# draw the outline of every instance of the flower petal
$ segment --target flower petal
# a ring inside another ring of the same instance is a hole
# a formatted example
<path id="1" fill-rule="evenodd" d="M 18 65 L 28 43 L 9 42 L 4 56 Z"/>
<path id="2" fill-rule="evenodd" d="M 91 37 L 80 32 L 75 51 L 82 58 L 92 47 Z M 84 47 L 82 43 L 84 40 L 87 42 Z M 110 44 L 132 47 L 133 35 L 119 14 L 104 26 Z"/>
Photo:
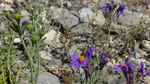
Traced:
<path id="1" fill-rule="evenodd" d="M 73 62 L 74 61 L 76 60 L 80 57 L 79 56 L 78 54 L 73 54 L 71 58 Z"/>
<path id="2" fill-rule="evenodd" d="M 121 68 L 122 67 L 116 64 L 114 64 L 114 68 L 117 69 L 117 73 L 118 72 L 122 71 Z"/>
<path id="3" fill-rule="evenodd" d="M 73 61 L 71 64 L 71 67 L 74 68 L 78 69 L 81 65 L 78 60 L 77 61 Z"/>
<path id="4" fill-rule="evenodd" d="M 86 52 L 85 58 L 88 63 L 89 59 L 91 59 L 91 57 L 94 51 L 94 49 L 93 44 Z"/>

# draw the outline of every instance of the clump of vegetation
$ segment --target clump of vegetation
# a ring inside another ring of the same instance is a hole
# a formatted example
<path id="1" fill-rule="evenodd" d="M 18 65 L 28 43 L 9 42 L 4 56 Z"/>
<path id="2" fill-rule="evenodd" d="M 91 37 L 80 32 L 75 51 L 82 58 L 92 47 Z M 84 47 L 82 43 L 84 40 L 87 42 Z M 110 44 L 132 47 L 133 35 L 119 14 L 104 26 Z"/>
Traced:
<path id="1" fill-rule="evenodd" d="M 0 84 L 15 84 L 22 83 L 23 78 L 24 79 L 28 79 L 31 84 L 37 84 L 38 77 L 41 71 L 41 65 L 42 61 L 39 53 L 45 45 L 43 43 L 44 38 L 42 38 L 47 31 L 50 29 L 45 29 L 45 26 L 48 24 L 43 22 L 41 17 L 40 14 L 43 10 L 43 8 L 38 7 L 38 3 L 33 2 L 32 4 L 29 0 L 26 0 L 26 3 L 21 6 L 16 2 L 14 2 L 14 11 L 4 11 L 4 15 L 7 22 L 5 25 L 7 29 L 3 31 L 0 30 L 0 39 L 2 43 L 0 43 Z M 125 58 L 126 57 L 122 55 L 126 52 L 123 48 L 127 49 L 126 46 L 127 48 L 130 44 L 133 47 L 135 41 L 145 40 L 147 28 L 143 28 L 142 25 L 143 25 L 142 18 L 137 27 L 131 24 L 131 31 L 124 35 L 124 31 L 122 30 L 120 35 L 119 33 L 120 39 L 124 41 L 124 44 L 120 45 L 116 45 L 120 47 L 124 47 L 117 52 L 118 53 L 112 54 L 110 53 L 111 49 L 109 46 L 109 41 L 111 33 L 111 26 L 114 22 L 116 25 L 118 21 L 120 17 L 120 16 L 125 15 L 124 8 L 125 10 L 125 6 L 124 4 L 118 5 L 111 3 L 106 3 L 106 5 L 101 8 L 101 9 L 106 20 L 105 24 L 101 27 L 105 27 L 108 28 L 108 32 L 99 31 L 95 30 L 99 33 L 93 34 L 93 38 L 98 40 L 102 45 L 101 44 L 102 50 L 97 54 L 99 55 L 94 55 L 95 49 L 97 47 L 95 42 L 91 43 L 92 44 L 85 46 L 91 46 L 87 48 L 89 49 L 83 48 L 87 51 L 85 53 L 83 49 L 83 51 L 81 55 L 74 53 L 71 57 L 67 57 L 67 64 L 69 61 L 72 72 L 71 76 L 72 74 L 73 79 L 72 84 L 78 83 L 85 84 L 104 84 L 104 77 L 102 71 L 107 65 L 111 60 L 112 58 L 114 59 L 118 58 L 115 55 L 119 54 L 125 61 L 118 64 L 114 64 L 110 67 L 107 69 L 106 73 L 109 75 L 114 75 L 119 74 L 116 72 L 122 72 L 125 78 L 127 84 L 138 83 L 145 76 L 150 75 L 149 71 L 145 70 L 144 64 L 141 60 L 140 65 L 141 66 L 137 69 L 134 67 L 137 65 L 134 65 L 129 56 Z M 62 38 L 65 38 L 70 39 L 72 40 L 65 43 L 67 44 L 64 44 L 65 50 L 66 50 L 62 57 L 63 59 L 67 55 L 66 53 L 70 47 L 70 45 L 74 43 L 73 39 L 69 36 L 69 32 L 70 32 L 68 29 L 63 27 L 62 24 L 56 24 L 55 22 L 51 21 L 51 23 L 47 26 L 54 26 L 56 25 L 60 27 L 56 30 L 61 32 L 62 34 Z M 23 20 L 21 14 L 20 10 L 24 10 L 28 11 L 30 20 Z M 20 40 L 20 42 L 21 48 L 19 48 L 15 45 L 14 40 L 17 36 Z M 79 8 L 77 9 L 78 11 L 81 7 L 76 5 L 76 2 L 74 6 L 67 9 Z M 18 59 L 23 61 L 25 63 L 21 65 L 22 64 L 16 63 Z M 82 0 L 78 0 L 80 1 L 78 2 L 84 6 L 88 4 L 84 4 Z M 21 55 L 25 55 L 26 59 L 21 58 L 20 54 Z M 85 76 L 80 72 L 80 68 L 84 72 Z M 51 7 L 52 3 L 48 3 L 48 7 Z M 141 1 L 142 4 L 147 4 L 143 1 Z M 54 50 L 57 54 L 61 54 L 60 53 Z M 62 59 L 64 63 L 66 60 Z M 30 70 L 29 71 L 25 73 L 26 70 Z M 27 42 L 26 38 L 29 38 Z M 48 16 L 48 14 L 45 15 Z M 51 10 L 46 10 L 49 11 Z"/>

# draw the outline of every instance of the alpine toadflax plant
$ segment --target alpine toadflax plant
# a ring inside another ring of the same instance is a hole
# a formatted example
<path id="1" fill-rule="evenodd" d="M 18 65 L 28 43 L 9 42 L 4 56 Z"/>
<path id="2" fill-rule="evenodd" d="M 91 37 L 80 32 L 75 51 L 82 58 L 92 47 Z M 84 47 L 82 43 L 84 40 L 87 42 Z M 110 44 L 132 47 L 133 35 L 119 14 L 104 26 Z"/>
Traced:
<path id="1" fill-rule="evenodd" d="M 141 75 L 143 76 L 150 75 L 150 72 L 146 72 L 144 68 L 144 63 L 142 61 L 140 64 L 140 69 L 138 69 L 138 75 L 142 74 Z"/>
<path id="2" fill-rule="evenodd" d="M 115 64 L 114 67 L 116 70 L 117 68 L 117 72 L 121 72 L 122 71 L 126 79 L 127 83 L 127 84 L 131 84 L 132 79 L 133 77 L 132 78 L 133 74 L 134 67 L 133 62 L 132 64 L 129 60 L 129 58 L 127 58 L 124 63 L 120 63 L 120 65 Z"/>
<path id="3" fill-rule="evenodd" d="M 86 80 L 88 80 L 88 63 L 91 58 L 92 55 L 94 50 L 93 45 L 86 51 L 86 52 L 85 56 L 80 56 L 76 54 L 72 55 L 71 59 L 72 59 L 71 67 L 74 68 L 79 69 L 77 68 L 82 67 L 84 69 L 86 77 Z"/>
<path id="4" fill-rule="evenodd" d="M 106 6 L 103 6 L 102 8 L 104 16 L 109 19 L 116 18 L 116 22 L 118 20 L 121 15 L 125 15 L 124 11 L 125 7 L 125 5 L 123 4 L 120 5 L 116 11 L 114 10 L 117 6 L 117 5 L 106 3 Z"/>
<path id="5" fill-rule="evenodd" d="M 83 67 L 87 67 L 88 65 L 88 61 L 90 60 L 94 50 L 93 45 L 86 51 L 86 52 L 85 56 L 80 56 L 76 54 L 72 55 L 71 59 L 72 59 L 71 67 L 73 68 L 77 68 L 76 69 L 80 67 L 80 66 Z"/>
<path id="6" fill-rule="evenodd" d="M 105 65 L 108 63 L 108 59 L 106 59 L 108 55 L 106 55 L 108 54 L 103 52 L 101 55 L 100 62 L 100 68 L 101 70 L 104 66 Z"/>

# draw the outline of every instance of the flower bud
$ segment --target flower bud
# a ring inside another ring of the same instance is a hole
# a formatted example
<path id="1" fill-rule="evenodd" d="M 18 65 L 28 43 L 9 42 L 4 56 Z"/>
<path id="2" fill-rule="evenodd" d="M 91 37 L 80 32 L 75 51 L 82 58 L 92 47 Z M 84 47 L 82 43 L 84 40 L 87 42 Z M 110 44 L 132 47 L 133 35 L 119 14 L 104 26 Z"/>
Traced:
<path id="1" fill-rule="evenodd" d="M 14 13 L 14 17 L 16 21 L 19 21 L 21 16 L 21 14 L 20 13 L 16 13 L 15 15 Z"/>
<path id="2" fill-rule="evenodd" d="M 39 40 L 39 36 L 37 35 L 33 35 L 35 34 L 31 35 L 31 41 L 34 42 L 38 41 Z"/>
<path id="3" fill-rule="evenodd" d="M 26 24 L 26 29 L 29 31 L 33 31 L 33 25 L 32 24 L 28 24 L 27 26 Z"/>
<path id="4" fill-rule="evenodd" d="M 26 24 L 29 22 L 25 20 L 22 22 L 22 26 L 26 25 Z"/>
<path id="5" fill-rule="evenodd" d="M 30 8 L 31 9 L 29 5 L 26 5 L 25 8 L 28 12 L 30 12 Z"/>
<path id="6" fill-rule="evenodd" d="M 41 38 L 45 33 L 44 31 L 41 31 L 40 34 Z"/>
<path id="7" fill-rule="evenodd" d="M 6 12 L 5 13 L 5 17 L 8 19 L 12 18 L 11 17 L 11 13 L 8 11 Z"/>

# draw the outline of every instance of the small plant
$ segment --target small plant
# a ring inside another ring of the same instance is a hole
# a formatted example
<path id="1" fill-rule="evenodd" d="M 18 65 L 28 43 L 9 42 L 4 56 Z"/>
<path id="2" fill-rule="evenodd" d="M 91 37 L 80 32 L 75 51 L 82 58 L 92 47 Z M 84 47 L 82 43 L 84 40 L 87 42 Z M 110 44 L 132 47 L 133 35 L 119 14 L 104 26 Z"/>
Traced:
<path id="1" fill-rule="evenodd" d="M 103 81 L 99 81 L 100 79 L 101 71 L 105 64 L 106 65 L 108 62 L 107 58 L 106 60 L 107 55 L 106 53 L 102 53 L 101 56 L 100 60 L 98 59 L 96 60 L 100 63 L 97 63 L 90 61 L 93 53 L 94 52 L 94 48 L 93 45 L 85 52 L 87 53 L 83 56 L 80 56 L 76 54 L 72 55 L 72 59 L 71 57 L 72 61 L 71 66 L 73 68 L 79 69 L 81 66 L 82 68 L 83 69 L 85 73 L 85 78 L 86 76 L 85 81 L 83 78 L 83 81 L 81 77 L 80 79 L 84 84 L 99 83 Z M 95 64 L 99 66 L 92 67 L 94 66 L 92 65 L 96 65 Z"/>
<path id="2" fill-rule="evenodd" d="M 144 64 L 145 63 L 141 62 L 140 67 L 140 69 L 138 69 L 137 74 L 136 74 L 132 74 L 135 73 L 134 68 L 133 62 L 132 64 L 129 60 L 129 58 L 127 58 L 124 63 L 120 63 L 120 65 L 116 65 L 115 63 L 114 68 L 117 69 L 117 73 L 118 72 L 122 71 L 126 79 L 127 83 L 128 84 L 132 84 L 135 80 L 136 79 L 137 83 L 141 75 L 141 77 L 148 75 L 150 75 L 150 72 L 146 72 L 144 69 Z M 137 79 L 136 77 L 134 80 L 134 75 L 136 75 Z"/>
<path id="3" fill-rule="evenodd" d="M 10 12 L 10 11 L 5 12 L 5 16 L 9 21 L 10 25 L 9 23 L 8 28 L 9 28 L 11 32 L 16 33 L 18 34 L 24 49 L 25 55 L 26 53 L 28 57 L 28 61 L 30 66 L 30 72 L 32 73 L 28 75 L 30 76 L 29 79 L 31 84 L 36 84 L 38 77 L 38 76 L 40 72 L 40 54 L 39 56 L 40 47 L 42 47 L 42 39 L 41 39 L 44 34 L 44 31 L 38 28 L 39 26 L 38 24 L 40 23 L 40 19 L 37 11 L 38 11 L 36 7 L 34 6 L 33 8 L 35 9 L 31 9 L 31 5 L 27 5 L 26 7 L 25 5 L 25 9 L 29 12 L 31 16 L 30 15 L 31 20 L 29 21 L 25 21 L 21 22 L 21 13 L 18 11 L 14 12 Z M 8 75 L 10 83 L 13 84 L 14 82 L 13 80 L 12 82 L 12 77 L 10 73 L 11 71 L 9 62 L 10 56 L 10 51 L 12 43 L 13 38 L 12 40 L 11 38 L 8 49 L 7 63 L 8 69 L 9 74 Z M 25 39 L 24 41 L 25 36 L 24 33 L 25 31 L 30 33 L 29 37 L 30 35 L 31 44 L 26 44 Z M 18 81 L 18 77 L 17 77 L 16 81 Z M 30 49 L 28 48 L 30 45 Z M 37 17 L 39 18 L 34 18 Z M 18 71 L 17 73 L 19 73 Z M 18 74 L 16 75 L 18 76 Z M 20 69 L 19 70 L 20 72 Z"/>

